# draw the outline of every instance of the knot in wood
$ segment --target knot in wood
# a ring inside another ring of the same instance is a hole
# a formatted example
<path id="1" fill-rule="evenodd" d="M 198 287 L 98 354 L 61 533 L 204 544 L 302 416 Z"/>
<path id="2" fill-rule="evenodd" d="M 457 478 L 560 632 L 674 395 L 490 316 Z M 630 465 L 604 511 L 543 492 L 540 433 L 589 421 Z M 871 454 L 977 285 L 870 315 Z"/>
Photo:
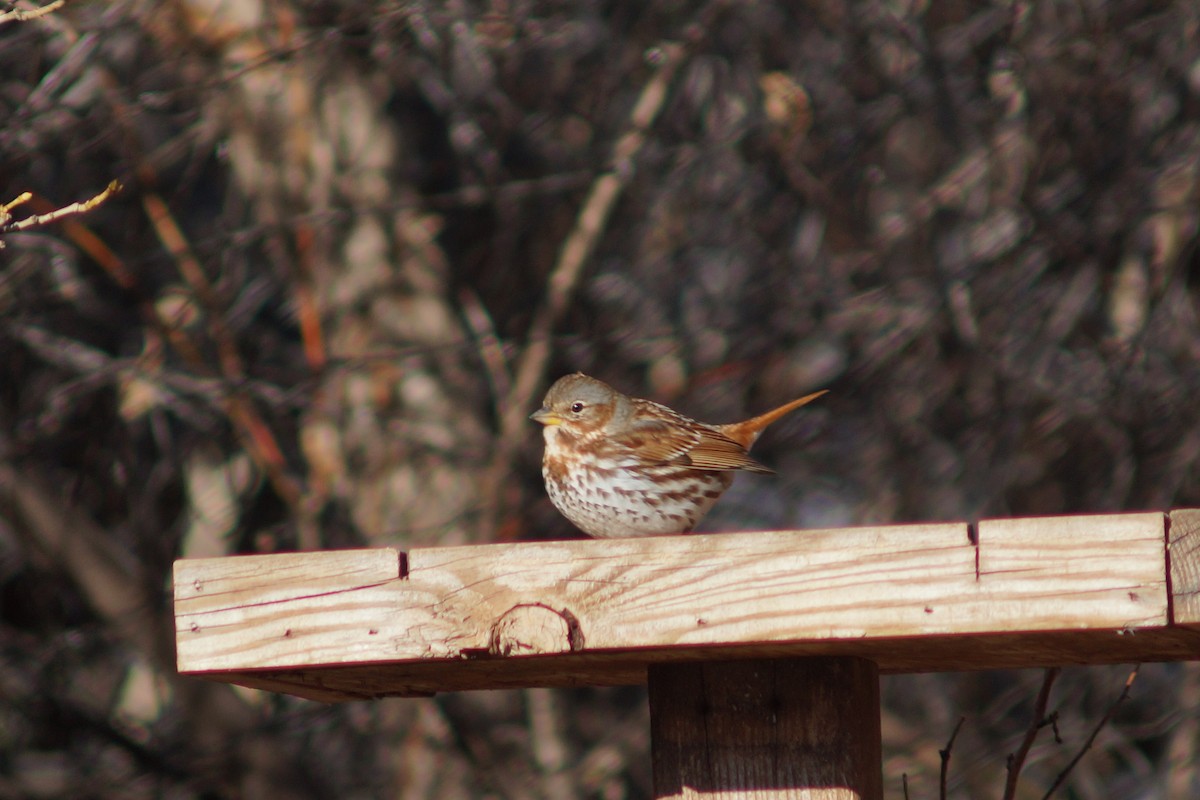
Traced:
<path id="1" fill-rule="evenodd" d="M 583 650 L 584 640 L 578 619 L 567 609 L 557 611 L 543 604 L 534 603 L 517 605 L 510 609 L 493 624 L 489 637 L 489 654 L 496 656 L 513 656 L 563 653 Z"/>

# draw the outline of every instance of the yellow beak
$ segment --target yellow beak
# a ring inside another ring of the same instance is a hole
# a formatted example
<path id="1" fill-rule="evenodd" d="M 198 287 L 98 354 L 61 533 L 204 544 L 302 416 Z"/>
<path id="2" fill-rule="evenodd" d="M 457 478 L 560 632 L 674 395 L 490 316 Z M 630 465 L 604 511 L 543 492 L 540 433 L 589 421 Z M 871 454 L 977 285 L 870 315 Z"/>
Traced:
<path id="1" fill-rule="evenodd" d="M 562 423 L 564 419 L 544 406 L 529 416 L 529 418 L 543 425 L 548 426 L 558 425 Z"/>

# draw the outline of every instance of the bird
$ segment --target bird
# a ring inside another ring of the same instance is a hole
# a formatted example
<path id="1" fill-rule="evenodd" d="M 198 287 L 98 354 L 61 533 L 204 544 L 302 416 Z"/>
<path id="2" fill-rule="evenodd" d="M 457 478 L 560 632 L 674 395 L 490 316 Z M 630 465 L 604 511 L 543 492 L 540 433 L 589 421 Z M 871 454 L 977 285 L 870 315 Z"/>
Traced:
<path id="1" fill-rule="evenodd" d="M 748 451 L 768 424 L 828 392 L 819 390 L 748 420 L 730 424 L 703 424 L 654 401 L 626 396 L 604 382 L 579 372 L 559 378 L 549 389 L 540 408 L 529 417 L 543 426 L 544 448 L 542 471 L 549 499 L 564 516 L 585 533 L 596 538 L 638 537 L 689 533 L 731 484 L 736 471 L 772 474 L 772 470 L 750 457 Z"/>

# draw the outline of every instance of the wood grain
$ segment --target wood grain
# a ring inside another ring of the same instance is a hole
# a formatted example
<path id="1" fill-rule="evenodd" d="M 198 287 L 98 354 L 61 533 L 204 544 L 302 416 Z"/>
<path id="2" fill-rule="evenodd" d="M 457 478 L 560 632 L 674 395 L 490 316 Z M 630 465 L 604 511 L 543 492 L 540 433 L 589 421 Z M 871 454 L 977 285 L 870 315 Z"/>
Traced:
<path id="1" fill-rule="evenodd" d="M 980 586 L 1002 616 L 1018 619 L 1028 628 L 1059 629 L 1091 626 L 1090 611 L 1100 605 L 1125 621 L 1121 628 L 1131 629 L 1163 623 L 1167 618 L 1165 518 L 1161 512 L 1128 514 L 984 520 L 978 524 Z M 1118 567 L 1124 561 L 1130 569 Z"/>
<path id="2" fill-rule="evenodd" d="M 882 795 L 879 688 L 878 670 L 874 662 L 853 658 L 808 658 L 654 665 L 648 673 L 655 797 L 664 800 L 700 800 L 704 798 L 743 798 L 757 800 L 881 800 Z"/>
<path id="3" fill-rule="evenodd" d="M 1200 625 L 1200 510 L 1194 509 L 1172 511 L 1169 516 L 1168 537 L 1168 546 L 1173 603 L 1173 613 L 1172 622 L 1179 625 Z"/>
<path id="4" fill-rule="evenodd" d="M 963 523 L 414 549 L 406 554 L 386 549 L 179 561 L 175 571 L 178 664 L 181 672 L 328 699 L 519 686 L 609 685 L 644 682 L 647 664 L 718 659 L 842 655 L 872 659 L 885 671 L 924 671 L 1199 658 L 1200 631 L 1170 623 L 1164 514 L 1152 513 L 983 521 L 976 546 Z M 1195 576 L 1200 551 L 1180 545 L 1172 553 L 1172 575 Z"/>

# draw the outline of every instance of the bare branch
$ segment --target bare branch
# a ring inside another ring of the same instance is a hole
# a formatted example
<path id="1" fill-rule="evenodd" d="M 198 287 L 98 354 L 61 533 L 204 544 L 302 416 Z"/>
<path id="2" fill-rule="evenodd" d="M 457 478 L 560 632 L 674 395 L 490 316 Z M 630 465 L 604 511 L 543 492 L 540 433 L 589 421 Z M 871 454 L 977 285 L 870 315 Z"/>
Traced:
<path id="1" fill-rule="evenodd" d="M 465 322 L 476 344 L 479 360 L 483 365 L 494 397 L 506 397 L 510 390 L 510 376 L 507 369 L 508 363 L 502 341 L 497 333 L 492 319 L 477 292 L 469 288 L 463 288 L 459 294 L 459 302 Z"/>
<path id="2" fill-rule="evenodd" d="M 645 142 L 646 135 L 666 100 L 669 87 L 684 58 L 686 46 L 668 41 L 657 48 L 656 69 L 643 88 L 630 114 L 628 129 L 614 144 L 608 170 L 596 178 L 576 218 L 574 227 L 563 243 L 553 270 L 547 280 L 547 295 L 533 315 L 526 346 L 517 360 L 510 390 L 498 399 L 500 435 L 483 489 L 484 507 L 493 530 L 500 487 L 508 477 L 509 465 L 521 439 L 519 434 L 551 355 L 550 340 L 554 327 L 566 311 L 585 267 L 605 228 L 619 196 L 634 175 L 634 161 Z"/>
<path id="3" fill-rule="evenodd" d="M 54 0 L 48 5 L 30 10 L 15 9 L 11 11 L 0 13 L 0 24 L 12 21 L 22 22 L 32 20 L 57 10 L 65 4 L 65 0 Z"/>
<path id="4" fill-rule="evenodd" d="M 939 782 L 939 796 L 940 800 L 946 800 L 947 796 L 947 788 L 948 768 L 953 746 L 956 739 L 965 721 L 965 716 L 960 716 L 960 719 L 954 728 L 945 748 L 938 750 L 941 763 Z"/>
<path id="5" fill-rule="evenodd" d="M 1094 743 L 1101 730 L 1110 722 L 1119 706 L 1128 698 L 1141 666 L 1137 664 L 1127 677 L 1122 691 L 1093 729 L 1090 735 L 1070 762 L 1059 774 L 1043 796 L 1043 800 L 1047 800 L 1064 782 L 1074 768 Z"/>
<path id="6" fill-rule="evenodd" d="M 45 214 L 32 215 L 16 222 L 10 222 L 12 215 L 11 210 L 31 200 L 33 195 L 26 191 L 7 204 L 0 204 L 0 234 L 42 226 L 68 216 L 84 213 L 103 203 L 123 187 L 118 181 L 112 180 L 102 192 L 83 202 L 77 202 Z M 4 15 L 0 15 L 1 22 Z M 0 241 L 0 247 L 4 246 Z"/>
<path id="7" fill-rule="evenodd" d="M 1020 773 L 1029 752 L 1041 728 L 1050 723 L 1046 716 L 1049 695 L 1054 682 L 1061 672 L 1061 668 L 1045 669 L 1042 686 L 1036 699 L 1030 724 L 1016 753 L 1008 757 L 1007 774 L 1003 800 L 1013 800 Z"/>
<path id="8" fill-rule="evenodd" d="M 11 209 L 28 202 L 32 197 L 32 193 L 26 191 L 19 195 L 13 200 L 6 204 L 0 204 L 0 224 L 4 223 L 11 218 Z"/>

